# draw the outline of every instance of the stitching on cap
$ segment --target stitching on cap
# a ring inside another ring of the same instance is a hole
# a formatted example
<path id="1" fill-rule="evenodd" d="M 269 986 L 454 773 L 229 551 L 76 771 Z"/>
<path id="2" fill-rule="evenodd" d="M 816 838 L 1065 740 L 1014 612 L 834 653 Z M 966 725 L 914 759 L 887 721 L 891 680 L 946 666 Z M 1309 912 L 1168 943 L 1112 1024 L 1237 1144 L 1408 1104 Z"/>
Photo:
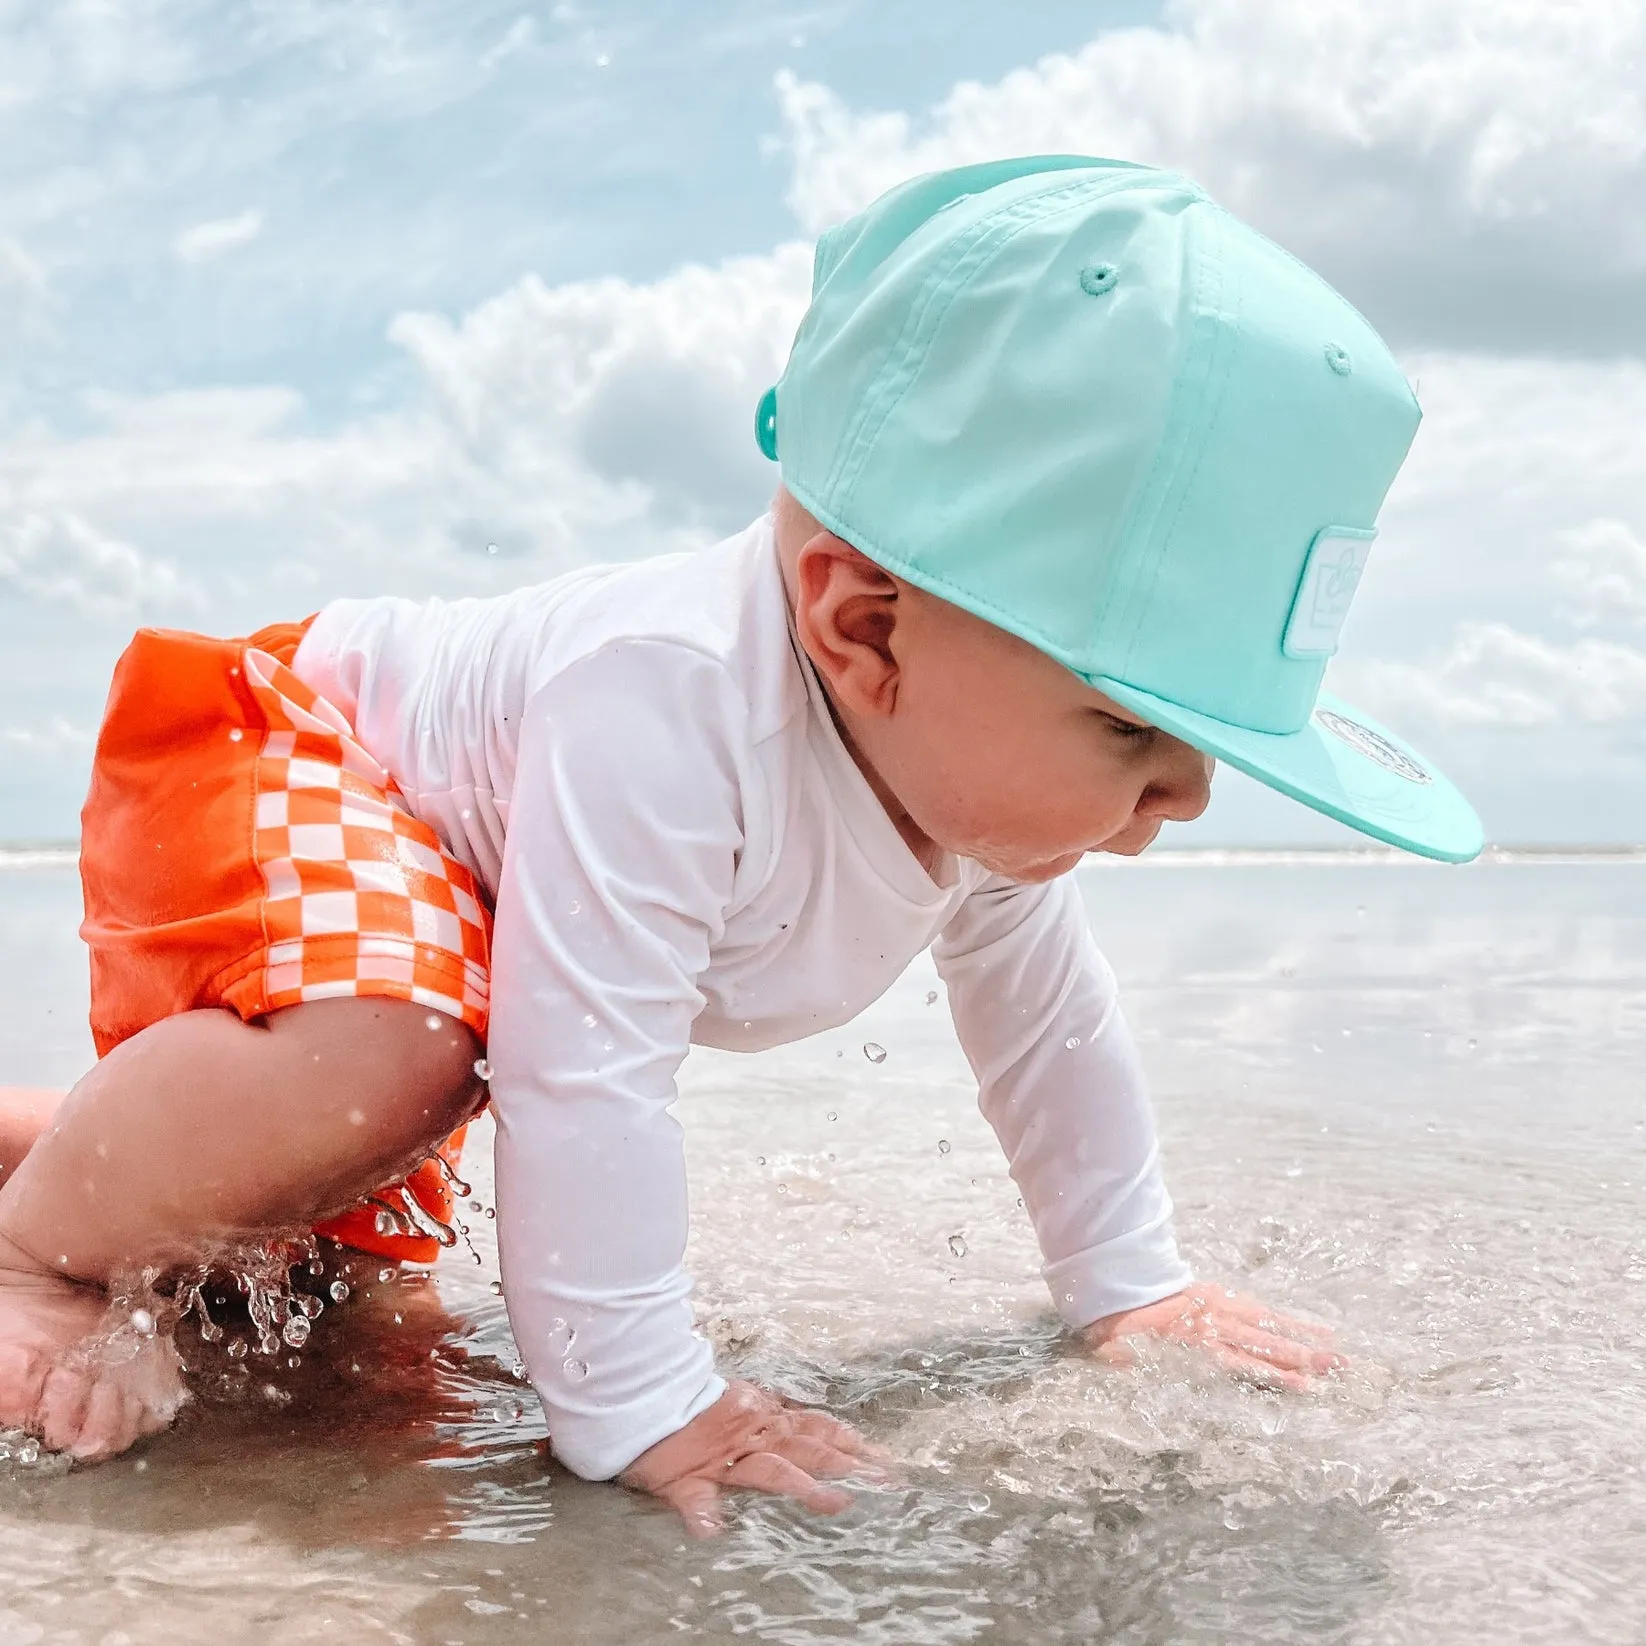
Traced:
<path id="1" fill-rule="evenodd" d="M 1166 465 L 1178 462 L 1181 456 L 1170 437 L 1180 420 L 1186 393 L 1182 367 L 1193 354 L 1196 327 L 1191 325 L 1174 358 L 1173 384 L 1154 458 L 1143 481 L 1136 489 L 1134 502 L 1120 529 L 1119 539 L 1125 562 L 1117 568 L 1129 592 L 1121 597 L 1113 613 L 1104 613 L 1099 631 L 1124 639 L 1127 661 L 1135 647 L 1135 635 L 1127 635 L 1135 625 L 1140 592 L 1137 581 L 1141 574 L 1139 538 L 1151 535 L 1159 518 L 1166 486 Z M 1202 258 L 1196 272 L 1197 282 L 1204 282 L 1208 271 Z"/>
<path id="2" fill-rule="evenodd" d="M 970 242 L 957 244 L 952 254 L 928 274 L 920 302 L 911 309 L 858 422 L 856 434 L 832 466 L 827 484 L 830 495 L 853 488 L 890 414 L 916 379 L 918 362 L 912 359 L 918 337 L 935 331 L 965 283 L 943 284 L 975 254 L 980 264 L 1004 250 L 1016 234 L 1063 207 L 1069 195 L 1083 195 L 1095 199 L 1139 185 L 1139 174 L 1130 172 L 1095 179 L 1076 171 L 1069 181 L 1026 199 L 1005 203 L 973 225 Z M 1207 198 L 1191 182 L 1172 173 L 1163 173 L 1194 201 Z M 929 328 L 925 321 L 935 306 Z"/>
<path id="3" fill-rule="evenodd" d="M 1189 500 L 1216 427 L 1221 419 L 1224 399 L 1239 345 L 1238 326 L 1242 293 L 1227 280 L 1228 265 L 1221 245 L 1217 246 L 1215 299 L 1217 311 L 1229 306 L 1231 325 L 1218 324 L 1213 338 L 1218 358 L 1208 361 L 1205 391 L 1209 416 L 1203 421 L 1201 437 L 1187 475 L 1180 480 L 1177 503 L 1163 534 L 1155 539 L 1158 549 L 1146 588 L 1135 590 L 1133 598 L 1137 612 L 1122 668 L 1130 669 L 1137 646 L 1138 634 L 1137 623 L 1154 597 L 1169 548 Z M 1206 315 L 1205 324 L 1215 323 Z"/>
<path id="4" fill-rule="evenodd" d="M 996 251 L 1010 243 L 1013 229 L 1021 229 L 1055 209 L 1062 196 L 1078 190 L 1102 192 L 1120 180 L 1105 178 L 1100 183 L 1076 173 L 1069 182 L 1026 199 L 1002 204 L 972 227 L 970 238 L 954 242 L 945 258 L 927 274 L 920 301 L 912 307 L 896 342 L 878 376 L 878 380 L 859 419 L 856 434 L 831 470 L 830 491 L 851 491 L 888 418 L 917 376 L 919 342 L 930 337 L 966 283 L 956 279 L 969 260 L 986 263 L 994 242 Z"/>

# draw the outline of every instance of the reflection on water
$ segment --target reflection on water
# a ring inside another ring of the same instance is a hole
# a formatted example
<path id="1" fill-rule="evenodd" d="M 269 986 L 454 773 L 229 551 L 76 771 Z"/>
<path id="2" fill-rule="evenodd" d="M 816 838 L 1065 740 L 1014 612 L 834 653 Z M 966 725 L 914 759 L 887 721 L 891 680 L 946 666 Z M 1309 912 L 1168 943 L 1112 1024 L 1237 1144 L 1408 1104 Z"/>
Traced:
<path id="1" fill-rule="evenodd" d="M 1646 1523 L 1646 1332 L 1640 1321 L 1646 1128 L 1638 1075 L 1646 1032 L 1646 865 L 1311 865 L 1095 868 L 1085 887 L 1153 1071 L 1183 1239 L 1198 1267 L 1335 1326 L 1355 1368 L 1318 1398 L 1294 1399 L 1223 1384 L 1182 1351 L 1124 1373 L 1085 1365 L 1056 1332 L 1016 1194 L 981 1123 L 942 1007 L 923 968 L 851 1030 L 763 1057 L 693 1056 L 682 1110 L 691 1144 L 700 1300 L 725 1363 L 847 1416 L 907 1459 L 906 1475 L 831 1523 L 749 1500 L 727 1538 L 689 1547 L 662 1513 L 544 1465 L 542 1419 L 518 1373 L 495 1280 L 485 1136 L 464 1163 L 483 1209 L 466 1215 L 482 1263 L 451 1253 L 433 1280 L 356 1271 L 349 1301 L 323 1310 L 301 1352 L 230 1359 L 225 1343 L 186 1342 L 199 1395 L 173 1433 L 95 1471 L 0 1461 L 0 1640 L 324 1640 L 633 1642 L 698 1637 L 783 1642 L 1636 1640 L 1645 1593 L 1636 1555 Z M 69 1079 L 85 1056 L 71 872 L 0 869 L 0 1076 L 39 1083 Z"/>

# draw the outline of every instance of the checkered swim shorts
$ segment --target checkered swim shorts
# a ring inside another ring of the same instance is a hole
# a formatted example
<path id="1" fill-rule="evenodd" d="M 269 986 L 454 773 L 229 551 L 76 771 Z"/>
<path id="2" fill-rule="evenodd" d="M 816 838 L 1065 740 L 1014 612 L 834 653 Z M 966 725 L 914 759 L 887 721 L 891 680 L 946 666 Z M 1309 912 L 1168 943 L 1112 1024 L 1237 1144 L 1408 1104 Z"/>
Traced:
<path id="1" fill-rule="evenodd" d="M 226 1006 L 247 1021 L 302 1002 L 351 996 L 403 998 L 464 1022 L 483 1039 L 488 1024 L 490 919 L 472 875 L 410 811 L 388 772 L 361 746 L 343 713 L 305 685 L 290 669 L 306 625 L 284 625 L 243 640 L 220 640 L 172 631 L 141 630 L 117 665 L 82 820 L 83 934 L 91 951 L 93 1036 L 100 1056 L 155 1021 L 191 1009 Z M 439 1247 L 426 1237 L 377 1233 L 374 1218 L 360 1210 L 322 1230 L 382 1254 L 431 1261 Z M 428 1210 L 448 1222 L 451 1196 L 432 1162 L 404 1186 Z M 443 1152 L 454 1167 L 461 1134 Z M 397 1189 L 380 1197 L 396 1207 Z"/>

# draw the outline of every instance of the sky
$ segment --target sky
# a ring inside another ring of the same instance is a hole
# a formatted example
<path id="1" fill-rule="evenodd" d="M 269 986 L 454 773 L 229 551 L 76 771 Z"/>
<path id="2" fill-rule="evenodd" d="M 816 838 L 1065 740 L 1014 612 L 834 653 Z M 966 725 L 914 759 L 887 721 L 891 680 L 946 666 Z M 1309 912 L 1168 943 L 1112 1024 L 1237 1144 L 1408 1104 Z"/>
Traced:
<path id="1" fill-rule="evenodd" d="M 1419 391 L 1425 425 L 1380 520 L 1380 535 L 1328 686 L 1410 736 L 1470 793 L 1499 843 L 1596 843 L 1646 840 L 1646 0 L 1130 0 L 948 1 L 627 0 L 585 5 L 453 0 L 0 0 L 0 840 L 72 838 L 110 666 L 138 624 L 240 633 L 345 595 L 497 592 L 591 560 L 624 559 L 711 542 L 759 513 L 775 479 L 749 437 L 754 402 L 778 373 L 806 299 L 812 237 L 917 171 L 1005 154 L 1071 150 L 1175 166 L 1326 275 L 1384 332 Z M 1225 773 L 1206 819 L 1173 834 L 1182 843 L 1349 843 L 1347 831 Z"/>

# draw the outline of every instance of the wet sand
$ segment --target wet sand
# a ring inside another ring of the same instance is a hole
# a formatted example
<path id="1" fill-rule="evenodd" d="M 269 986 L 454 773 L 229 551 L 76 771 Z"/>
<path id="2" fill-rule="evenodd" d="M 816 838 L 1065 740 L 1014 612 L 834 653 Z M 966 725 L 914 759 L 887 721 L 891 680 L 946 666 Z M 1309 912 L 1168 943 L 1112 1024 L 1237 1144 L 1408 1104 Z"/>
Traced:
<path id="1" fill-rule="evenodd" d="M 431 1278 L 358 1276 L 356 1296 L 321 1315 L 297 1365 L 192 1342 L 199 1395 L 173 1432 L 100 1469 L 0 1461 L 0 1642 L 651 1642 L 687 1637 L 784 1642 L 1638 1641 L 1646 1594 L 1637 1553 L 1646 1530 L 1646 1221 L 1640 1210 L 1646 1167 L 1646 862 L 1501 862 L 1458 871 L 1352 860 L 1096 867 L 1083 883 L 1151 1067 L 1183 1242 L 1199 1269 L 1335 1326 L 1356 1368 L 1319 1396 L 1292 1399 L 1222 1384 L 1183 1354 L 1121 1374 L 1079 1361 L 1057 1333 L 1026 1227 L 923 965 L 852 1029 L 758 1058 L 693 1054 L 680 1111 L 690 1139 L 700 1304 L 726 1364 L 832 1407 L 908 1460 L 907 1478 L 830 1523 L 751 1499 L 723 1540 L 690 1546 L 659 1510 L 546 1465 L 536 1401 L 515 1375 L 490 1238 L 488 1136 L 466 1161 L 481 1207 L 467 1216 L 481 1261 L 451 1253 Z M 68 1082 L 88 1057 L 72 868 L 0 866 L 0 1079 Z"/>

